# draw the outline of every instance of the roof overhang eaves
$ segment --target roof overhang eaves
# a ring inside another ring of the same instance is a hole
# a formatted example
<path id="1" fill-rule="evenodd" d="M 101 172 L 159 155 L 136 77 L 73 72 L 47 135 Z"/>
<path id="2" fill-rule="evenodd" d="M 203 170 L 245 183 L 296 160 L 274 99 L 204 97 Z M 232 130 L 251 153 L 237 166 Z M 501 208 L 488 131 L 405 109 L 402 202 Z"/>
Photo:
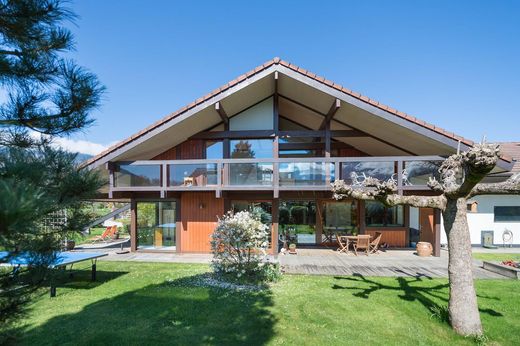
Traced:
<path id="1" fill-rule="evenodd" d="M 315 74 L 278 58 L 274 58 L 217 89 L 210 93 L 162 119 L 150 126 L 83 163 L 83 167 L 95 168 L 118 157 L 128 150 L 194 114 L 238 91 L 276 71 L 286 75 L 296 80 L 382 118 L 395 123 L 408 129 L 456 149 L 460 144 L 460 149 L 467 150 L 473 146 L 474 142 L 435 126 L 409 115 L 382 104 L 367 97 L 352 91 Z M 512 159 L 502 155 L 497 166 L 505 170 L 511 170 L 514 164 Z"/>
<path id="2" fill-rule="evenodd" d="M 473 146 L 474 142 L 463 138 L 452 133 L 451 134 L 441 129 L 403 113 L 400 117 L 396 111 L 360 95 L 356 96 L 351 95 L 352 92 L 323 78 L 319 77 L 310 78 L 307 71 L 302 71 L 294 69 L 282 63 L 280 67 L 278 68 L 279 72 L 317 89 L 341 100 L 349 103 L 359 108 L 418 133 L 433 139 L 453 148 L 457 149 L 460 141 L 460 150 L 467 150 Z M 514 164 L 508 157 L 501 156 L 498 166 L 503 169 L 510 171 Z"/>
<path id="3" fill-rule="evenodd" d="M 245 78 L 238 77 L 236 83 L 226 89 L 222 89 L 219 93 L 212 92 L 210 97 L 203 100 L 200 99 L 189 105 L 155 123 L 155 124 L 108 149 L 104 152 L 83 163 L 82 166 L 92 169 L 96 168 L 116 158 L 125 152 L 161 132 L 169 128 L 186 119 L 196 113 L 224 99 L 228 96 L 273 73 L 276 69 L 276 65 L 272 64 L 263 70 L 250 74 L 245 75 Z"/>

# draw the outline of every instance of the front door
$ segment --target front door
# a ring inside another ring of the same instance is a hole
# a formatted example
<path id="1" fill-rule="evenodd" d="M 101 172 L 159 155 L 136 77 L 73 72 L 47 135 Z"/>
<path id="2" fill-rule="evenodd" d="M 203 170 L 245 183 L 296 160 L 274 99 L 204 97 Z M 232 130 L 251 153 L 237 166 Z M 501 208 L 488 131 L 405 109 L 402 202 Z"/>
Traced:
<path id="1" fill-rule="evenodd" d="M 435 246 L 435 236 L 434 213 L 434 208 L 419 208 L 419 226 L 420 228 L 419 241 L 424 242 L 428 242 Z"/>

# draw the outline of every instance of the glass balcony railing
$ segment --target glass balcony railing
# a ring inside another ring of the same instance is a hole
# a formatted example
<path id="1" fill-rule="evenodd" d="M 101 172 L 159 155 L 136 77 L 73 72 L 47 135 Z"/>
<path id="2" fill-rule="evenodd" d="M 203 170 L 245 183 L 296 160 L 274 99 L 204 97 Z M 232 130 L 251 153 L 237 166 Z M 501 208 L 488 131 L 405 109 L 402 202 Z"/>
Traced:
<path id="1" fill-rule="evenodd" d="M 368 177 L 376 178 L 383 181 L 393 177 L 395 173 L 395 165 L 394 161 L 383 162 L 381 161 L 354 161 L 350 162 L 341 162 L 341 178 L 348 184 L 355 185 L 359 185 Z"/>
<path id="2" fill-rule="evenodd" d="M 114 174 L 114 186 L 119 187 L 150 187 L 161 186 L 161 165 L 134 165 L 121 164 L 117 168 Z"/>
<path id="3" fill-rule="evenodd" d="M 279 186 L 307 186 L 326 185 L 327 165 L 329 166 L 329 172 L 332 181 L 334 180 L 335 168 L 333 163 L 315 162 L 297 162 L 293 163 L 283 162 L 279 164 Z"/>
<path id="4" fill-rule="evenodd" d="M 221 189 L 227 186 L 237 186 L 285 188 L 285 190 L 297 189 L 299 187 L 312 186 L 324 188 L 329 187 L 329 183 L 342 178 L 347 184 L 360 186 L 366 178 L 373 177 L 382 180 L 394 179 L 397 183 L 401 177 L 402 187 L 413 186 L 422 189 L 426 186 L 430 177 L 440 178 L 438 171 L 443 159 L 433 156 L 418 157 L 390 157 L 386 160 L 379 158 L 306 158 L 243 159 L 163 161 L 159 164 L 155 164 L 151 161 L 137 161 L 130 163 L 120 163 L 113 166 L 113 174 L 114 188 L 120 188 L 124 191 L 131 187 L 150 187 L 159 189 L 182 190 L 191 187 L 204 187 Z M 398 167 L 403 169 L 398 173 Z"/>
<path id="5" fill-rule="evenodd" d="M 434 177 L 439 180 L 439 169 L 442 162 L 440 161 L 404 161 L 404 168 L 402 177 L 403 185 L 408 186 L 427 185 L 429 178 Z"/>
<path id="6" fill-rule="evenodd" d="M 268 186 L 273 185 L 273 163 L 256 163 L 253 162 L 249 163 L 229 163 L 229 176 L 228 180 L 230 185 L 257 186 L 259 185 L 264 186 Z"/>
<path id="7" fill-rule="evenodd" d="M 209 186 L 218 184 L 217 177 L 217 163 L 208 163 L 206 164 L 177 164 L 169 165 L 169 186 Z"/>

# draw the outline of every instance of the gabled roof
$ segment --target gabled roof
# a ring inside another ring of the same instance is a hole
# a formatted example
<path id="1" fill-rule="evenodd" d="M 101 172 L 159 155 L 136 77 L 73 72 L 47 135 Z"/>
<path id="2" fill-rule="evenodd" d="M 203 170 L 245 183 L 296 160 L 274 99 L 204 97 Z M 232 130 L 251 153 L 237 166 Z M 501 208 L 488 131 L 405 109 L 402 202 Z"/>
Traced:
<path id="1" fill-rule="evenodd" d="M 498 144 L 500 144 L 501 153 L 507 156 L 512 158 L 514 160 L 514 164 L 511 170 L 512 173 L 520 173 L 520 142 L 503 142 Z"/>
<path id="2" fill-rule="evenodd" d="M 103 159 L 117 151 L 124 150 L 124 146 L 129 146 L 133 143 L 138 141 L 145 136 L 165 125 L 169 122 L 208 102 L 214 101 L 217 102 L 219 97 L 227 95 L 231 89 L 242 84 L 247 84 L 251 79 L 267 70 L 271 70 L 276 71 L 285 69 L 306 77 L 315 82 L 339 92 L 378 109 L 396 116 L 402 119 L 416 127 L 424 128 L 450 140 L 461 143 L 468 147 L 473 146 L 474 142 L 470 140 L 419 119 L 415 117 L 385 105 L 324 78 L 302 68 L 276 57 L 248 72 L 240 76 L 180 109 L 175 112 L 170 114 L 151 125 L 84 162 L 82 166 L 91 166 Z M 503 156 L 504 161 L 511 162 L 510 158 Z"/>

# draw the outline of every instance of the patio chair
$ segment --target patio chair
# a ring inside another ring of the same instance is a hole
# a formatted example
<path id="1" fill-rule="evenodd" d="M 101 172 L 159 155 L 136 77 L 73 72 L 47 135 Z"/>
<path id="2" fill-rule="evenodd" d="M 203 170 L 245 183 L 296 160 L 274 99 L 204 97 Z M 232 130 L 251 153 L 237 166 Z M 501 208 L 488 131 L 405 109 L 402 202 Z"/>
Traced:
<path id="1" fill-rule="evenodd" d="M 360 250 L 364 250 L 365 254 L 368 256 L 370 248 L 370 235 L 358 235 L 357 240 L 353 245 L 355 254 L 357 257 L 357 253 L 358 249 Z"/>
<path id="2" fill-rule="evenodd" d="M 348 253 L 348 242 L 345 240 L 343 240 L 341 235 L 337 233 L 335 233 L 335 235 L 338 245 L 338 250 L 337 248 L 338 253 L 343 253 L 341 252 Z"/>
<path id="3" fill-rule="evenodd" d="M 89 240 L 93 243 L 100 241 L 106 242 L 106 241 L 111 239 L 117 231 L 117 226 L 115 225 L 105 228 L 107 229 L 100 235 L 94 237 Z"/>
<path id="4" fill-rule="evenodd" d="M 375 234 L 375 238 L 370 244 L 370 248 L 369 253 L 373 254 L 379 252 L 379 245 L 382 235 L 382 233 L 380 232 L 376 232 Z"/>

